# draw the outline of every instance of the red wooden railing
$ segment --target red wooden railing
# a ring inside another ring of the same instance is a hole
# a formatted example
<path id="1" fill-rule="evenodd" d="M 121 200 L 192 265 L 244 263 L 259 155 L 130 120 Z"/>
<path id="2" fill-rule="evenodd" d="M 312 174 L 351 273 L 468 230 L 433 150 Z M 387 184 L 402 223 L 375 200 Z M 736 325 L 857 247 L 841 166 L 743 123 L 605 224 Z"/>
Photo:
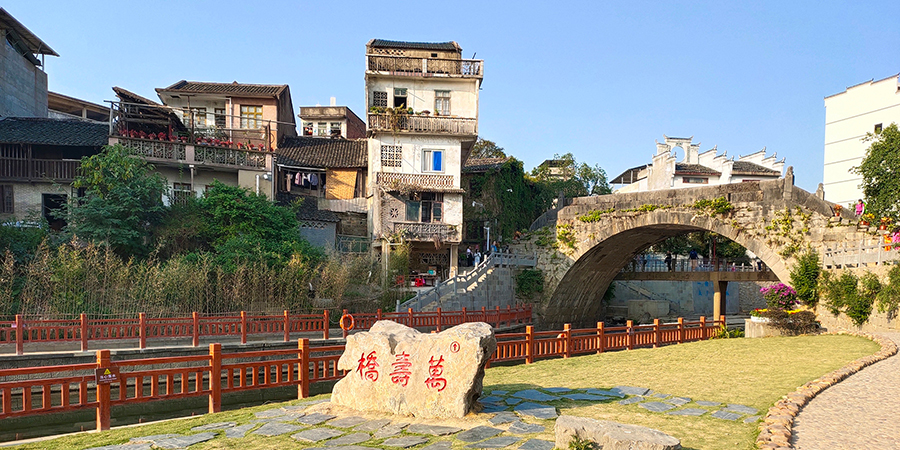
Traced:
<path id="1" fill-rule="evenodd" d="M 210 413 L 221 411 L 221 397 L 223 393 L 278 387 L 298 386 L 298 398 L 309 397 L 309 383 L 340 379 L 345 372 L 337 368 L 337 362 L 344 350 L 344 345 L 310 347 L 308 339 L 298 339 L 298 349 L 287 349 L 222 353 L 221 344 L 210 344 L 208 355 L 184 356 L 112 361 L 109 350 L 97 350 L 97 363 L 6 369 L 0 369 L 0 420 L 7 418 L 97 408 L 97 430 L 110 429 L 110 406 L 125 404 L 200 396 L 208 396 Z M 657 347 L 661 345 L 708 339 L 725 323 L 724 316 L 717 321 L 707 322 L 702 316 L 698 322 L 689 322 L 679 319 L 677 323 L 663 324 L 657 319 L 653 325 L 634 326 L 630 321 L 623 327 L 606 327 L 600 322 L 596 328 L 572 329 L 567 323 L 563 330 L 535 332 L 532 326 L 527 326 L 524 333 L 497 334 L 498 347 L 488 362 L 513 361 L 533 362 L 537 358 L 560 357 L 648 346 Z M 108 368 L 117 376 L 110 383 L 97 383 L 97 376 Z"/>
<path id="2" fill-rule="evenodd" d="M 24 354 L 24 343 L 47 342 L 80 342 L 82 351 L 87 351 L 89 341 L 137 339 L 139 348 L 146 348 L 148 339 L 169 338 L 192 338 L 192 344 L 199 347 L 200 337 L 240 336 L 241 343 L 246 343 L 248 335 L 271 334 L 282 334 L 285 342 L 290 341 L 290 333 L 311 332 L 321 332 L 324 340 L 329 338 L 330 318 L 327 309 L 323 314 L 305 315 L 290 314 L 286 311 L 281 315 L 252 315 L 242 311 L 239 315 L 217 316 L 201 316 L 196 312 L 188 317 L 160 318 L 147 318 L 143 312 L 136 318 L 101 319 L 90 319 L 83 313 L 78 319 L 58 320 L 26 320 L 24 316 L 18 314 L 13 321 L 0 321 L 0 344 L 16 343 L 16 354 Z M 467 311 L 452 311 L 418 312 L 412 311 L 383 313 L 380 309 L 375 313 L 354 313 L 355 330 L 367 330 L 378 320 L 390 320 L 417 328 L 433 328 L 437 330 L 467 322 L 485 322 L 497 327 L 531 322 L 531 304 L 503 309 Z"/>

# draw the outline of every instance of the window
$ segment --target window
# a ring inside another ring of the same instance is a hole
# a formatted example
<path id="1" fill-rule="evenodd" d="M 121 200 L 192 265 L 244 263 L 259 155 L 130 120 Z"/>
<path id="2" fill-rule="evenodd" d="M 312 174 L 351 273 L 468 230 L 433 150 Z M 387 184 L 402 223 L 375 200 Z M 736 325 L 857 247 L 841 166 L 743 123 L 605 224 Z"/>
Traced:
<path id="1" fill-rule="evenodd" d="M 381 159 L 383 167 L 401 167 L 402 157 L 402 146 L 398 145 L 381 145 Z"/>
<path id="2" fill-rule="evenodd" d="M 682 180 L 683 183 L 688 184 L 708 184 L 708 178 L 692 177 L 684 177 Z"/>
<path id="3" fill-rule="evenodd" d="M 403 108 L 408 107 L 407 100 L 407 88 L 394 88 L 394 101 L 393 108 Z"/>
<path id="4" fill-rule="evenodd" d="M 240 110 L 241 121 L 240 128 L 260 128 L 262 125 L 263 110 L 262 106 L 241 105 Z"/>
<path id="5" fill-rule="evenodd" d="M 317 136 L 327 136 L 327 123 L 325 122 L 321 122 L 317 123 Z"/>
<path id="6" fill-rule="evenodd" d="M 223 129 L 226 127 L 226 123 L 225 108 L 214 108 L 215 120 L 215 126 L 218 128 Z"/>
<path id="7" fill-rule="evenodd" d="M 874 133 L 881 133 L 883 129 L 883 124 L 879 123 L 874 126 Z"/>
<path id="8" fill-rule="evenodd" d="M 174 182 L 173 185 L 172 194 L 170 199 L 172 204 L 182 204 L 186 203 L 188 199 L 194 197 L 194 194 L 191 183 L 182 183 Z"/>
<path id="9" fill-rule="evenodd" d="M 414 200 L 406 200 L 406 221 L 414 222 L 418 222 L 419 220 L 421 205 L 420 201 Z"/>
<path id="10" fill-rule="evenodd" d="M 435 90 L 435 104 L 434 108 L 435 114 L 446 115 L 450 115 L 450 91 L 442 90 Z"/>
<path id="11" fill-rule="evenodd" d="M 313 123 L 311 122 L 304 122 L 303 125 L 303 136 L 312 136 L 313 134 Z"/>
<path id="12" fill-rule="evenodd" d="M 406 201 L 406 221 L 428 223 L 438 223 L 442 221 L 443 203 L 443 193 L 422 192 L 412 194 L 409 200 Z"/>
<path id="13" fill-rule="evenodd" d="M 202 108 L 186 108 L 183 112 L 183 118 L 182 122 L 188 127 L 206 127 L 206 107 Z"/>
<path id="14" fill-rule="evenodd" d="M 387 107 L 387 91 L 373 91 L 373 102 L 372 106 L 379 107 Z"/>
<path id="15" fill-rule="evenodd" d="M 423 151 L 423 172 L 442 172 L 443 170 L 442 150 L 427 149 Z"/>
<path id="16" fill-rule="evenodd" d="M 341 136 L 342 134 L 341 128 L 341 123 L 339 122 L 333 122 L 331 123 L 330 124 L 330 135 L 333 136 Z"/>
<path id="17" fill-rule="evenodd" d="M 14 213 L 14 202 L 13 185 L 0 185 L 0 213 Z"/>

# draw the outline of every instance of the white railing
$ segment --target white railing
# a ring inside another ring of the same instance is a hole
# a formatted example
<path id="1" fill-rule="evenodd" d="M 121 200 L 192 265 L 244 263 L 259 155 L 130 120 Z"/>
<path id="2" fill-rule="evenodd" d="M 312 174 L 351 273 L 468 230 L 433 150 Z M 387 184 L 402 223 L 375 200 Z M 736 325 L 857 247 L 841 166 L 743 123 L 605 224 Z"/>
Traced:
<path id="1" fill-rule="evenodd" d="M 487 255 L 483 261 L 472 270 L 440 282 L 431 289 L 417 292 L 416 296 L 401 304 L 398 302 L 396 311 L 403 311 L 411 308 L 415 311 L 421 311 L 423 307 L 435 302 L 439 302 L 448 294 L 455 296 L 461 292 L 465 293 L 475 284 L 480 277 L 486 274 L 488 270 L 496 266 L 536 267 L 536 254 L 524 255 L 512 253 L 495 252 Z"/>
<path id="2" fill-rule="evenodd" d="M 454 175 L 424 174 L 406 173 L 376 172 L 376 184 L 387 189 L 398 189 L 404 186 L 440 189 L 456 189 Z"/>
<path id="3" fill-rule="evenodd" d="M 376 131 L 390 131 L 424 133 L 451 134 L 473 135 L 477 134 L 477 119 L 439 116 L 431 116 L 390 113 L 381 114 L 371 113 L 368 116 L 368 129 Z"/>
<path id="4" fill-rule="evenodd" d="M 823 252 L 823 266 L 827 268 L 836 268 L 859 267 L 868 264 L 881 264 L 887 262 L 896 261 L 900 260 L 900 251 L 894 248 L 892 243 L 888 242 L 886 243 L 874 244 L 865 240 L 861 240 L 856 244 L 847 245 L 845 242 L 840 247 L 832 248 L 826 248 Z"/>

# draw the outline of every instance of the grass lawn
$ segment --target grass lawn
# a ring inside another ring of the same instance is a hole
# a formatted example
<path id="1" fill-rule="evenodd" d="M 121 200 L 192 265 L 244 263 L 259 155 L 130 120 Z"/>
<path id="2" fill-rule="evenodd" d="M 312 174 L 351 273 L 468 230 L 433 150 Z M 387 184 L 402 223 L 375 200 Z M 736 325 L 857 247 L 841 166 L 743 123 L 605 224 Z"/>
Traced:
<path id="1" fill-rule="evenodd" d="M 657 349 L 644 349 L 541 361 L 530 364 L 488 368 L 484 382 L 485 391 L 556 387 L 581 388 L 608 388 L 618 385 L 641 386 L 662 393 L 724 403 L 737 403 L 757 408 L 762 415 L 775 401 L 804 383 L 843 366 L 849 361 L 878 351 L 878 345 L 864 338 L 831 335 L 782 338 L 716 340 L 668 346 Z M 613 401 L 560 401 L 552 402 L 562 413 L 646 426 L 658 429 L 678 437 L 685 449 L 753 449 L 758 424 L 726 421 L 710 417 L 674 416 L 646 411 L 636 405 L 621 405 Z M 255 419 L 252 413 L 276 407 L 271 404 L 188 419 L 117 429 L 102 433 L 85 433 L 16 447 L 28 449 L 76 449 L 126 442 L 129 437 L 171 433 L 192 434 L 190 427 L 214 422 L 235 421 L 242 425 Z M 260 437 L 249 434 L 243 439 L 219 439 L 191 446 L 190 450 L 228 449 L 254 450 L 258 449 L 319 447 L 323 444 L 302 444 L 285 435 L 276 437 Z M 528 421 L 546 425 L 547 431 L 529 436 L 552 440 L 553 421 Z M 470 420 L 471 426 L 483 424 L 488 415 L 480 414 Z M 453 450 L 464 448 L 461 441 L 454 441 Z M 693 402 L 684 407 L 701 408 Z"/>

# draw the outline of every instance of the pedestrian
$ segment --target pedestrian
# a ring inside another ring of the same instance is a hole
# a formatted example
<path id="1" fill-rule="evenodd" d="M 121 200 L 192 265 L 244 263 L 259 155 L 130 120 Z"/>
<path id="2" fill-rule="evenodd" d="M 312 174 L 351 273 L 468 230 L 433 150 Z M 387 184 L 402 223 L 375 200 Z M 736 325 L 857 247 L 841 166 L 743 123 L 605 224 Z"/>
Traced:
<path id="1" fill-rule="evenodd" d="M 696 271 L 698 266 L 699 261 L 698 256 L 698 252 L 694 249 L 692 249 L 689 253 L 689 257 L 691 265 L 691 271 Z"/>
<path id="2" fill-rule="evenodd" d="M 763 271 L 763 264 L 762 260 L 758 257 L 756 259 L 756 263 L 757 271 Z"/>
<path id="3" fill-rule="evenodd" d="M 861 217 L 864 213 L 865 207 L 864 203 L 862 199 L 859 199 L 856 205 L 855 206 L 855 213 L 857 218 Z"/>
<path id="4" fill-rule="evenodd" d="M 491 253 L 494 253 L 498 251 L 498 248 L 497 241 L 493 241 L 493 242 L 491 246 Z"/>
<path id="5" fill-rule="evenodd" d="M 477 247 L 476 250 L 474 254 L 474 265 L 477 266 L 480 264 L 482 257 L 482 255 L 479 249 Z"/>
<path id="6" fill-rule="evenodd" d="M 470 268 L 473 264 L 474 258 L 471 246 L 468 246 L 466 252 L 466 266 Z"/>
<path id="7" fill-rule="evenodd" d="M 667 252 L 664 261 L 666 265 L 668 271 L 674 271 L 673 258 L 672 254 L 671 252 Z"/>
<path id="8" fill-rule="evenodd" d="M 639 254 L 639 257 L 641 265 L 641 271 L 644 272 L 646 271 L 647 259 L 647 257 L 643 252 Z"/>

